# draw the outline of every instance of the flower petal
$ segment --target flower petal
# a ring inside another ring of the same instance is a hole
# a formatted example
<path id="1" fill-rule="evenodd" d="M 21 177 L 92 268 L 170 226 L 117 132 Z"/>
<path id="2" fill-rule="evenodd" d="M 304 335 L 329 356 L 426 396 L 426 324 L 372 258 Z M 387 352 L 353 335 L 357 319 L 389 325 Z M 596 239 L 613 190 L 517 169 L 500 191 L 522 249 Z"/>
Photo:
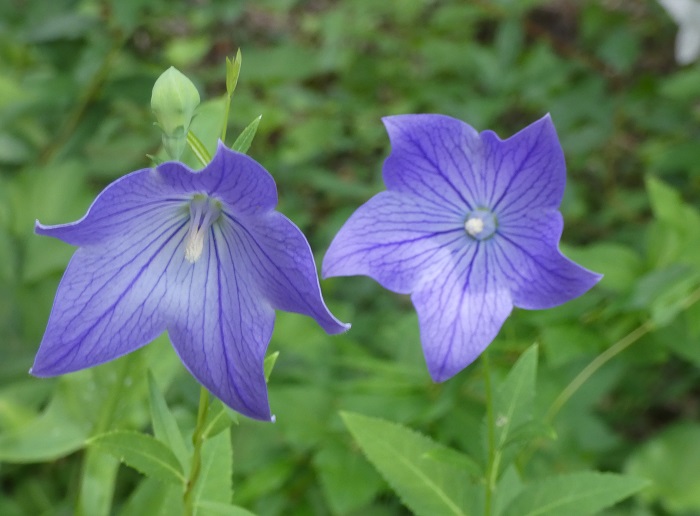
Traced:
<path id="1" fill-rule="evenodd" d="M 474 177 L 484 172 L 481 165 L 482 155 L 482 145 L 477 132 L 469 125 L 459 120 L 443 115 L 422 114 L 391 116 L 383 119 L 391 141 L 392 151 L 384 163 L 383 176 L 387 189 L 418 196 L 435 205 L 462 215 L 479 205 L 480 201 L 473 187 Z"/>
<path id="2" fill-rule="evenodd" d="M 696 20 L 700 11 L 697 0 L 659 0 L 659 2 L 666 10 L 676 23 L 680 25 L 692 20 Z"/>
<path id="3" fill-rule="evenodd" d="M 240 264 L 254 277 L 262 293 L 275 309 L 299 313 L 313 317 L 330 335 L 347 331 L 349 325 L 341 322 L 332 315 L 323 301 L 315 263 L 311 249 L 305 237 L 298 227 L 283 215 L 277 212 L 271 212 L 262 217 L 252 219 L 236 218 L 229 214 L 225 215 L 230 223 L 227 237 L 245 258 Z"/>
<path id="4" fill-rule="evenodd" d="M 427 281 L 444 271 L 444 267 L 450 262 L 453 250 L 468 245 L 470 240 L 463 227 L 463 217 L 412 194 L 387 191 L 379 193 L 358 209 L 345 223 L 333 240 L 324 258 L 323 267 L 323 277 L 358 275 L 366 275 L 373 278 L 386 288 L 395 292 L 406 294 L 411 293 L 418 283 Z"/>
<path id="5" fill-rule="evenodd" d="M 97 245 L 86 246 L 78 249 L 70 262 L 58 289 L 47 327 L 31 372 L 36 376 L 49 376 L 61 374 L 100 364 L 130 352 L 146 344 L 165 330 L 170 301 L 168 294 L 168 272 L 170 263 L 182 261 L 181 241 L 184 237 L 187 219 L 176 206 L 170 206 L 170 216 L 155 221 L 145 214 L 140 217 L 130 233 Z"/>
<path id="6" fill-rule="evenodd" d="M 675 44 L 675 56 L 678 63 L 682 65 L 686 65 L 696 60 L 700 54 L 700 27 L 697 25 L 679 25 L 678 31 Z M 700 12 L 696 14 L 700 17 Z M 700 5 L 697 9 L 700 11 Z"/>
<path id="7" fill-rule="evenodd" d="M 180 192 L 176 193 L 163 188 L 160 173 L 153 169 L 143 169 L 131 173 L 118 179 L 109 185 L 99 194 L 86 213 L 80 220 L 70 223 L 48 226 L 37 222 L 35 229 L 36 234 L 54 237 L 72 245 L 79 246 L 104 243 L 139 230 L 145 221 L 166 219 L 172 211 L 174 206 L 181 202 L 184 207 L 188 197 Z"/>
<path id="8" fill-rule="evenodd" d="M 558 244 L 563 228 L 563 218 L 558 210 L 541 210 L 528 213 L 522 213 L 503 220 L 498 234 L 489 241 L 493 246 L 497 264 L 501 269 L 510 286 L 515 306 L 527 309 L 545 309 L 560 305 L 583 294 L 595 285 L 603 277 L 578 265 L 562 255 L 558 248 Z"/>
<path id="9" fill-rule="evenodd" d="M 255 215 L 272 210 L 277 204 L 277 193 L 274 179 L 261 165 L 247 155 L 233 151 L 220 142 L 216 154 L 208 165 L 199 172 L 195 172 L 178 162 L 164 163 L 157 168 L 163 189 L 172 194 L 190 194 L 200 193 L 215 197 L 227 205 L 238 214 Z"/>
<path id="10" fill-rule="evenodd" d="M 547 115 L 506 140 L 501 140 L 493 131 L 484 131 L 481 136 L 484 145 L 485 159 L 485 181 L 481 183 L 479 190 L 489 202 L 485 205 L 500 218 L 512 213 L 541 208 L 557 208 L 560 204 L 563 196 L 566 178 L 564 155 L 553 124 L 550 117 Z"/>
<path id="11" fill-rule="evenodd" d="M 179 162 L 164 163 L 155 169 L 143 169 L 121 177 L 106 187 L 93 202 L 85 216 L 76 222 L 51 226 L 36 223 L 36 233 L 61 239 L 67 243 L 78 246 L 104 242 L 119 235 L 131 233 L 144 217 L 161 218 L 163 210 L 169 210 L 174 203 L 186 203 L 195 193 L 206 193 L 226 203 L 237 213 L 252 215 L 272 210 L 277 205 L 277 195 L 274 180 L 266 170 L 250 157 L 228 149 L 220 142 L 212 162 L 200 172 L 195 172 Z"/>
<path id="12" fill-rule="evenodd" d="M 422 345 L 430 374 L 434 381 L 440 382 L 448 379 L 473 362 L 494 339 L 512 309 L 512 301 L 507 286 L 504 282 L 498 266 L 486 247 L 487 242 L 481 242 L 477 245 L 464 248 L 461 254 L 457 255 L 451 267 L 445 269 L 442 275 L 420 286 L 411 297 L 418 315 Z"/>
<path id="13" fill-rule="evenodd" d="M 244 252 L 218 224 L 210 229 L 201 257 L 193 264 L 183 259 L 174 284 L 179 291 L 175 294 L 176 315 L 168 326 L 168 332 L 175 348 L 184 364 L 197 380 L 230 407 L 249 417 L 267 421 L 271 419 L 263 367 L 264 355 L 272 333 L 274 321 L 274 310 L 265 299 L 252 277 L 243 265 L 248 260 Z"/>

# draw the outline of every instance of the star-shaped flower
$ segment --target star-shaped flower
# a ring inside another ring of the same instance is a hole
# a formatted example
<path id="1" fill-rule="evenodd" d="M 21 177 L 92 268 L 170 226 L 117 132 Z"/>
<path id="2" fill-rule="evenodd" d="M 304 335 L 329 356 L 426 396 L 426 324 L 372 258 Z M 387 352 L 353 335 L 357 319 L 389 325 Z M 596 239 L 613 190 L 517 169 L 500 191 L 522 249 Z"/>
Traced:
<path id="1" fill-rule="evenodd" d="M 602 277 L 583 268 L 563 256 L 557 248 L 564 224 L 558 208 L 565 188 L 565 159 L 549 115 L 504 141 L 490 130 L 480 133 L 465 123 L 443 115 L 403 115 L 384 118 L 393 148 L 384 165 L 383 176 L 387 190 L 376 195 L 354 213 L 336 235 L 323 261 L 323 276 L 369 275 L 390 291 L 410 295 L 418 315 L 424 354 L 433 380 L 445 381 L 475 360 L 497 334 L 514 306 L 527 309 L 542 309 L 559 305 L 586 292 Z"/>
<path id="2" fill-rule="evenodd" d="M 232 408 L 254 419 L 271 420 L 263 368 L 264 355 L 273 329 L 276 308 L 312 316 L 329 334 L 345 331 L 348 326 L 338 321 L 324 305 L 311 249 L 303 234 L 290 220 L 275 210 L 278 198 L 274 180 L 262 166 L 247 156 L 230 150 L 220 143 L 213 161 L 198 173 L 177 162 L 165 163 L 154 169 L 142 169 L 120 178 L 100 193 L 84 217 L 75 223 L 52 226 L 36 225 L 37 234 L 53 236 L 78 247 L 58 288 L 50 318 L 31 373 L 37 376 L 59 375 L 99 364 L 136 350 L 167 330 L 174 346 L 187 369 L 214 394 Z"/>
<path id="3" fill-rule="evenodd" d="M 684 65 L 692 62 L 697 59 L 700 54 L 700 1 L 696 0 L 659 0 L 659 2 L 666 10 L 678 26 L 678 32 L 676 37 L 675 52 L 676 61 L 680 64 Z"/>

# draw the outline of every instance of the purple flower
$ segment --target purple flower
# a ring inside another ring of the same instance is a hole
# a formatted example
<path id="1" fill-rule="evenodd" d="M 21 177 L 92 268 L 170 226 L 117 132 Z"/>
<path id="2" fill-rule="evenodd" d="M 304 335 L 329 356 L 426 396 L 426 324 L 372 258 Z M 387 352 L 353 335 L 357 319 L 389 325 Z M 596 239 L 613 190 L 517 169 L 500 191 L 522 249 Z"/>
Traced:
<path id="1" fill-rule="evenodd" d="M 167 330 L 174 346 L 187 369 L 214 394 L 232 408 L 254 419 L 271 420 L 263 368 L 264 355 L 273 329 L 276 308 L 312 316 L 329 334 L 345 331 L 348 326 L 338 321 L 324 305 L 311 249 L 301 231 L 283 215 L 274 210 L 277 203 L 276 184 L 268 172 L 253 159 L 230 150 L 220 143 L 212 163 L 197 173 L 178 162 L 165 163 L 156 168 L 136 171 L 115 181 L 99 195 L 81 221 L 48 227 L 37 223 L 36 233 L 52 236 L 79 247 L 70 262 L 58 289 L 48 324 L 31 373 L 37 376 L 52 376 L 94 366 L 136 350 Z"/>
<path id="2" fill-rule="evenodd" d="M 559 305 L 586 292 L 601 278 L 564 257 L 557 248 L 564 224 L 559 209 L 565 186 L 565 161 L 550 116 L 546 116 L 505 141 L 489 130 L 481 133 L 461 121 L 443 115 L 401 115 L 383 119 L 392 143 L 392 152 L 384 164 L 383 178 L 388 190 L 378 194 L 358 209 L 338 232 L 323 261 L 323 276 L 368 275 L 393 292 L 410 295 L 418 314 L 422 343 L 430 374 L 435 381 L 445 381 L 475 360 L 495 337 L 514 306 L 527 309 L 542 309 Z"/>

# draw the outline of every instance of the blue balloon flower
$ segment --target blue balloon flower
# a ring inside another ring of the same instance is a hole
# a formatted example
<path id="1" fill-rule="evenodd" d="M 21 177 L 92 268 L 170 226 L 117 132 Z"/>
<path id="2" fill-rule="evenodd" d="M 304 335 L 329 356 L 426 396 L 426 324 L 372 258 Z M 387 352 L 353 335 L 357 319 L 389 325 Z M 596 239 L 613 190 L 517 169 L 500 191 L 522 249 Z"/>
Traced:
<path id="1" fill-rule="evenodd" d="M 302 232 L 288 219 L 274 209 L 278 203 L 273 177 L 257 162 L 220 144 L 212 162 L 198 173 L 177 162 L 169 162 L 152 169 L 139 170 L 117 180 L 100 193 L 84 217 L 77 222 L 53 226 L 36 225 L 36 233 L 55 237 L 78 247 L 59 286 L 43 340 L 30 373 L 39 376 L 54 376 L 97 365 L 141 348 L 166 329 L 178 355 L 196 379 L 229 406 L 247 416 L 263 420 L 271 419 L 263 367 L 264 355 L 272 333 L 276 308 L 312 316 L 328 333 L 339 333 L 349 328 L 330 313 L 324 303 L 311 250 Z"/>
<path id="2" fill-rule="evenodd" d="M 601 277 L 565 258 L 557 248 L 564 224 L 559 209 L 565 186 L 565 161 L 551 118 L 546 116 L 505 141 L 491 131 L 478 132 L 467 124 L 445 115 L 397 115 L 383 119 L 393 147 L 384 165 L 383 176 L 387 190 L 376 195 L 354 213 L 336 235 L 323 261 L 323 276 L 368 275 L 388 289 L 401 294 L 410 294 L 418 315 L 423 348 L 430 374 L 435 381 L 445 381 L 475 360 L 494 339 L 514 306 L 527 309 L 542 309 L 559 305 L 588 291 Z"/>

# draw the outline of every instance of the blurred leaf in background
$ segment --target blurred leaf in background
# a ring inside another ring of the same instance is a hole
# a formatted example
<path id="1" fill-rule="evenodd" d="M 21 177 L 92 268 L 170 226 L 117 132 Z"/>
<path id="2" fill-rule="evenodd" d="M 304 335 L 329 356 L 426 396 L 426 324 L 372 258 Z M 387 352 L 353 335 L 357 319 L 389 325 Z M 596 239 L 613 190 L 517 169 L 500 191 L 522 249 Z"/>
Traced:
<path id="1" fill-rule="evenodd" d="M 565 405 L 552 424 L 558 439 L 542 438 L 503 475 L 499 489 L 515 493 L 520 484 L 545 485 L 551 475 L 587 470 L 624 471 L 652 481 L 650 487 L 609 514 L 691 514 L 698 511 L 692 461 L 700 395 L 700 306 L 687 304 L 700 283 L 697 211 L 700 200 L 700 67 L 677 65 L 673 57 L 677 26 L 656 1 L 618 2 L 590 0 L 466 1 L 192 0 L 8 0 L 0 5 L 0 515 L 71 514 L 79 502 L 116 514 L 167 513 L 169 493 L 134 470 L 94 458 L 100 492 L 86 499 L 81 482 L 85 439 L 107 422 L 111 429 L 149 431 L 149 394 L 146 371 L 151 368 L 180 429 L 193 430 L 198 387 L 187 375 L 164 337 L 128 365 L 129 395 L 102 411 L 124 364 L 118 362 L 55 380 L 37 380 L 26 375 L 47 321 L 55 290 L 72 248 L 32 235 L 34 220 L 55 224 L 78 218 L 105 184 L 129 171 L 151 166 L 145 154 L 158 155 L 160 140 L 149 107 L 152 84 L 172 64 L 193 80 L 203 98 L 200 114 L 226 97 L 225 60 L 241 48 L 245 59 L 231 108 L 230 136 L 263 115 L 248 153 L 270 170 L 278 185 L 282 210 L 307 233 L 318 264 L 333 236 L 352 211 L 383 188 L 380 167 L 390 148 L 380 117 L 405 113 L 443 113 L 507 135 L 550 112 L 567 158 L 568 180 L 562 209 L 566 222 L 562 250 L 584 266 L 606 273 L 600 284 L 583 298 L 549 311 L 515 310 L 505 332 L 490 346 L 492 375 L 498 382 L 534 341 L 542 345 L 532 414 L 538 418 L 591 360 L 650 319 L 653 323 L 633 347 L 602 368 Z M 411 428 L 437 443 L 473 457 L 480 457 L 485 396 L 481 366 L 475 364 L 444 384 L 431 383 L 420 349 L 417 320 L 408 299 L 387 292 L 367 278 L 337 278 L 321 283 L 329 308 L 354 325 L 350 333 L 329 339 L 301 317 L 280 314 L 270 348 L 280 353 L 270 380 L 270 399 L 278 422 L 271 426 L 245 420 L 231 429 L 233 502 L 259 514 L 403 514 L 402 503 L 358 449 L 338 411 L 350 412 Z M 208 454 L 229 454 L 225 432 L 219 433 Z M 199 138 L 214 145 L 221 124 Z M 193 128 L 205 120 L 195 115 Z"/>

